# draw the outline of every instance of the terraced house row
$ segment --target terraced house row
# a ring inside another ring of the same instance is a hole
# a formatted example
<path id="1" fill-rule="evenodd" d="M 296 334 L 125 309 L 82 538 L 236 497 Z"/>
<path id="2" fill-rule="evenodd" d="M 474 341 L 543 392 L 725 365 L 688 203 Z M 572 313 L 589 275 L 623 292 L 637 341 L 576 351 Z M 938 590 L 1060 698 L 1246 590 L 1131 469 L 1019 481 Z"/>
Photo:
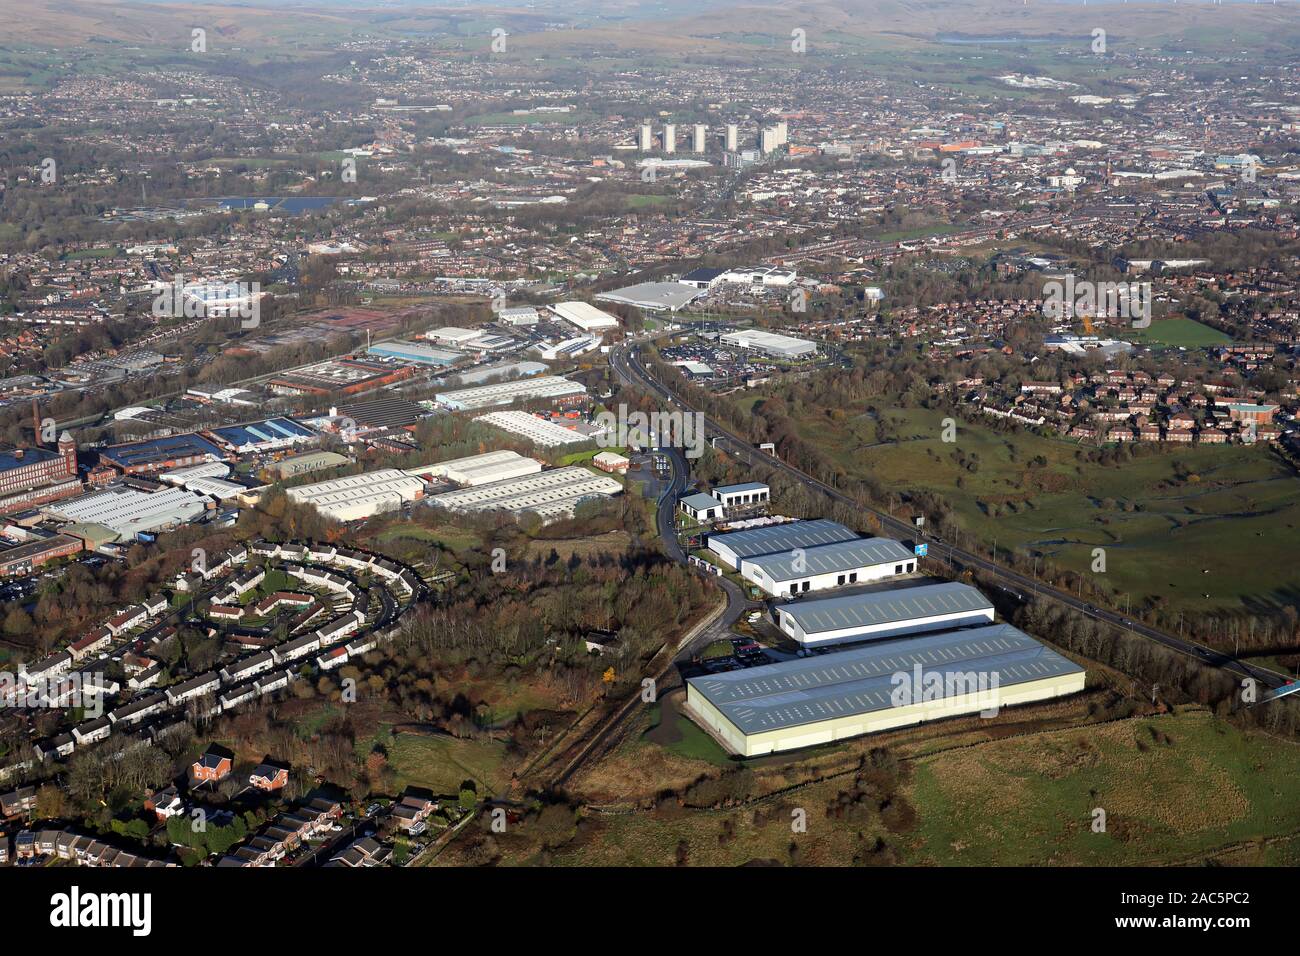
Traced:
<path id="1" fill-rule="evenodd" d="M 159 690 L 142 690 L 105 713 L 80 722 L 63 732 L 33 745 L 35 761 L 65 759 L 81 747 L 116 739 L 120 750 L 156 744 L 172 730 L 185 724 L 195 707 L 210 717 L 287 688 L 309 666 L 318 671 L 333 669 L 368 652 L 395 633 L 398 620 L 424 585 L 415 571 L 389 559 L 355 550 L 327 546 L 258 542 L 227 555 L 215 564 L 234 576 L 216 595 L 223 601 L 236 601 L 266 581 L 266 566 L 239 568 L 255 558 L 308 586 L 331 593 L 332 600 L 298 592 L 277 592 L 250 606 L 267 613 L 277 608 L 307 608 L 290 619 L 287 638 L 269 646 L 259 644 L 217 668 L 187 677 Z M 140 642 L 139 627 L 152 619 L 147 613 L 130 613 L 132 639 L 121 645 L 123 650 Z M 120 688 L 113 683 L 96 689 L 103 699 L 116 695 Z M 329 618 L 311 631 L 299 632 L 329 610 Z M 155 643 L 167 638 L 171 629 L 151 629 Z M 11 765 L 9 773 L 32 769 L 31 761 Z M 361 582 L 360 573 L 375 579 L 369 586 Z M 218 619 L 228 605 L 216 603 Z M 242 641 L 227 642 L 239 648 L 248 649 Z M 199 577 L 218 578 L 210 571 Z M 76 702 L 70 691 L 66 703 Z M 291 563 L 288 558 L 311 563 Z"/>

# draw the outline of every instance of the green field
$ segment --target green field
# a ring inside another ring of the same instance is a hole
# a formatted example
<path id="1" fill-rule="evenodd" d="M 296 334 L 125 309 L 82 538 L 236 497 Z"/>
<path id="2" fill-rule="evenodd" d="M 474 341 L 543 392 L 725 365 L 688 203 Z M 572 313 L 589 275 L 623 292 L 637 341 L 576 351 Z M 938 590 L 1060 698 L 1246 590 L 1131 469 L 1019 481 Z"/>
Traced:
<path id="1" fill-rule="evenodd" d="M 396 786 L 399 791 L 408 786 L 425 787 L 436 793 L 456 793 L 464 780 L 471 779 L 477 781 L 481 792 L 495 792 L 508 782 L 509 775 L 503 768 L 505 745 L 501 741 L 489 739 L 459 739 L 441 735 L 429 736 L 407 733 L 391 736 L 391 724 L 380 724 L 373 739 L 357 739 L 357 758 L 363 762 L 375 743 L 381 744 L 387 752 L 389 763 L 396 775 Z"/>
<path id="2" fill-rule="evenodd" d="M 1228 343 L 1232 341 L 1230 336 L 1211 327 L 1187 318 L 1155 319 L 1147 329 L 1125 329 L 1122 334 L 1125 339 L 1144 344 L 1186 348 L 1196 348 L 1209 347 Z"/>
<path id="3" fill-rule="evenodd" d="M 895 861 L 907 865 L 1077 865 L 1120 866 L 1221 863 L 1292 865 L 1300 854 L 1300 805 L 1292 797 L 1291 782 L 1300 770 L 1300 749 L 1259 732 L 1245 732 L 1201 709 L 986 741 L 906 759 L 900 795 L 913 810 L 909 822 L 890 830 L 879 812 L 842 816 L 828 811 L 840 793 L 852 787 L 852 778 L 843 774 L 772 798 L 774 781 L 753 793 L 742 807 L 709 810 L 669 805 L 618 813 L 587 812 L 589 832 L 552 853 L 553 865 L 672 865 L 684 845 L 690 866 L 733 866 L 756 860 L 789 863 L 793 852 L 801 865 L 848 865 L 880 836 L 891 846 Z M 504 864 L 535 862 L 532 842 L 501 840 Z M 790 820 L 797 810 L 805 813 L 807 831 L 793 835 Z M 709 761 L 683 740 L 683 756 Z M 1094 831 L 1095 810 L 1104 810 L 1104 829 Z M 456 863 L 454 852 L 440 863 Z"/>
<path id="4" fill-rule="evenodd" d="M 89 259 L 112 258 L 117 254 L 117 250 L 113 247 L 100 247 L 90 249 L 74 251 L 67 254 L 62 258 L 68 261 L 76 261 Z"/>
<path id="5" fill-rule="evenodd" d="M 959 226 L 951 224 L 938 224 L 930 226 L 924 226 L 906 230 L 898 230 L 871 236 L 869 240 L 880 242 L 893 242 L 912 241 L 925 238 L 939 237 L 959 230 Z"/>
<path id="6" fill-rule="evenodd" d="M 909 863 L 948 865 L 1131 865 L 1160 862 L 1197 863 L 1229 846 L 1300 831 L 1300 804 L 1293 799 L 1291 782 L 1300 770 L 1300 750 L 1259 733 L 1246 733 L 1200 710 L 1171 717 L 1128 720 L 1083 731 L 1062 731 L 940 754 L 916 761 L 911 795 L 921 820 L 906 857 Z M 1093 832 L 1094 809 L 1105 810 L 1105 832 Z"/>
<path id="7" fill-rule="evenodd" d="M 955 445 L 940 440 L 944 412 L 918 409 L 881 409 L 891 436 L 879 445 L 875 420 L 850 408 L 843 422 L 808 415 L 803 434 L 852 475 L 876 477 L 886 488 L 935 491 L 951 504 L 967 537 L 1007 550 L 1038 553 L 1062 567 L 1091 573 L 1094 547 L 1105 548 L 1106 570 L 1096 581 L 1115 595 L 1128 594 L 1134 607 L 1146 594 L 1188 611 L 1290 603 L 1300 575 L 1293 562 L 1295 529 L 1300 526 L 1300 478 L 1267 448 L 1239 446 L 1190 446 L 1156 449 L 1116 467 L 1077 460 L 1078 443 L 1027 433 L 1001 434 L 979 424 L 959 423 Z M 1047 465 L 1031 468 L 1030 461 L 1041 455 Z M 961 465 L 960 459 L 977 464 L 975 472 Z"/>
<path id="8" fill-rule="evenodd" d="M 477 535 L 470 531 L 450 527 L 441 527 L 432 529 L 419 525 L 404 524 L 385 530 L 377 536 L 376 542 L 380 544 L 392 544 L 402 542 L 418 542 L 437 543 L 454 552 L 461 552 L 477 546 L 480 542 Z"/>

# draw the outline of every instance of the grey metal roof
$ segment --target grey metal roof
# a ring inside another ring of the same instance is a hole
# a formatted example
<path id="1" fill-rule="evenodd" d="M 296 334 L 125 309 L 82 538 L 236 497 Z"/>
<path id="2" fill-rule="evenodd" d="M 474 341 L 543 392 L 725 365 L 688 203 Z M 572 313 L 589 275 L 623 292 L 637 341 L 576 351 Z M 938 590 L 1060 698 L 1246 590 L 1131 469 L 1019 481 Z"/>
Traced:
<path id="1" fill-rule="evenodd" d="M 810 547 L 802 550 L 802 569 L 795 569 L 796 550 L 743 559 L 746 563 L 760 568 L 775 581 L 783 581 L 820 574 L 834 573 L 877 565 L 915 560 L 913 552 L 895 540 L 884 538 L 874 538 L 848 541 Z"/>
<path id="2" fill-rule="evenodd" d="M 777 610 L 791 616 L 807 635 L 858 627 L 863 628 L 949 614 L 993 609 L 992 603 L 977 589 L 957 582 L 945 582 L 938 584 L 895 589 L 779 605 Z"/>
<path id="3" fill-rule="evenodd" d="M 949 687 L 948 675 L 984 674 L 989 688 L 996 673 L 998 688 L 1080 672 L 1084 669 L 1009 624 L 996 625 L 879 642 L 865 647 L 720 674 L 687 679 L 689 684 L 746 735 L 890 709 L 896 684 L 894 675 L 904 673 L 915 679 L 918 664 L 923 675 L 938 674 L 944 684 L 936 700 L 961 686 Z"/>
<path id="4" fill-rule="evenodd" d="M 698 510 L 721 507 L 722 503 L 710 495 L 705 493 L 696 493 L 682 498 L 680 503 Z"/>
<path id="5" fill-rule="evenodd" d="M 723 534 L 710 535 L 707 543 L 724 545 L 741 558 L 789 551 L 796 547 L 808 548 L 812 546 L 859 539 L 857 534 L 839 523 L 828 519 L 816 519 L 760 527 Z"/>

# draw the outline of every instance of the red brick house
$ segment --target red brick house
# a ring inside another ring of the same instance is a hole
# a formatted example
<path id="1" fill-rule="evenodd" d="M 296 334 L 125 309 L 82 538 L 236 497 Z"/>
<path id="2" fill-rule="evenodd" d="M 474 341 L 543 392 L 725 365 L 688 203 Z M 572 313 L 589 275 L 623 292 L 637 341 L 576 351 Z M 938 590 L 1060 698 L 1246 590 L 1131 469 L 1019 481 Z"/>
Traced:
<path id="1" fill-rule="evenodd" d="M 264 760 L 250 775 L 249 782 L 253 787 L 268 792 L 273 792 L 281 789 L 287 784 L 289 772 L 287 767 L 278 764 L 270 761 Z"/>
<path id="2" fill-rule="evenodd" d="M 225 748 L 212 743 L 191 767 L 191 775 L 195 783 L 218 782 L 229 776 L 233 769 L 234 754 Z"/>

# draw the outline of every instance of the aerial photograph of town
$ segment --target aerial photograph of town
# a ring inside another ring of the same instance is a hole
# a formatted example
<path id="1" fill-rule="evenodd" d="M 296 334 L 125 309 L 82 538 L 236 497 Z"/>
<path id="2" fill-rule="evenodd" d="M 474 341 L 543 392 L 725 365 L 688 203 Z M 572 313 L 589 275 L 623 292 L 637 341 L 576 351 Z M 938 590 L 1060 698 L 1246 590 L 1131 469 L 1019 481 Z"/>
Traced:
<path id="1" fill-rule="evenodd" d="M 374 880 L 401 910 L 466 877 L 485 893 L 546 894 L 602 906 L 613 886 L 727 895 L 748 899 L 840 882 L 845 867 L 874 868 L 853 886 L 887 908 L 916 894 L 1035 909 L 1069 891 L 1095 930 L 1183 929 L 1221 937 L 1286 919 L 1262 893 L 1300 854 L 1300 590 L 1300 2 L 1283 0 L 0 0 L 0 883 L 47 929 L 110 929 L 102 938 L 193 936 L 200 892 L 230 931 L 323 920 L 322 899 Z"/>

